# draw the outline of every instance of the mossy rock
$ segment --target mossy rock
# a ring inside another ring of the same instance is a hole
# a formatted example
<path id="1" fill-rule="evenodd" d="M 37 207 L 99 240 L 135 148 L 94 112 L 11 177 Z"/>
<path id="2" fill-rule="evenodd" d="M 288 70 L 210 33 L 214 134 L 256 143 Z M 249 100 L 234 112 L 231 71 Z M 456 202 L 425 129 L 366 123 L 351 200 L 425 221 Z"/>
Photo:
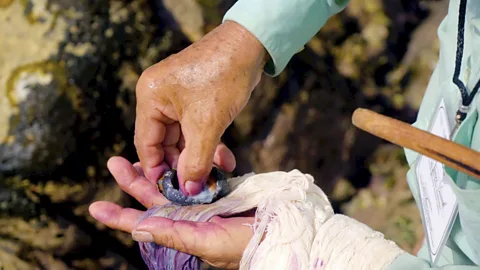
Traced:
<path id="1" fill-rule="evenodd" d="M 153 24 L 151 7 L 146 0 L 124 1 L 115 0 L 79 1 L 56 0 L 42 1 L 17 0 L 3 3 L 0 9 L 0 36 L 4 37 L 0 42 L 0 125 L 0 172 L 14 174 L 39 174 L 51 172 L 73 154 L 80 156 L 85 152 L 112 142 L 116 131 L 129 130 L 133 127 L 132 115 L 135 107 L 134 84 L 124 85 L 124 66 L 128 64 L 136 79 L 143 69 L 158 60 L 148 56 L 152 54 L 151 49 L 155 39 L 161 40 L 158 35 L 158 26 Z"/>

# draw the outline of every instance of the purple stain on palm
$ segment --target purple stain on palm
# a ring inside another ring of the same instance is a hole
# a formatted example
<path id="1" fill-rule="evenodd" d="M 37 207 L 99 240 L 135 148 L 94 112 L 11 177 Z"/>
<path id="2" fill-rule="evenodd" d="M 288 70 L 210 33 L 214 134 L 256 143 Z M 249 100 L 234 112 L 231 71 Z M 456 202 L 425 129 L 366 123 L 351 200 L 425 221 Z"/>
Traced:
<path id="1" fill-rule="evenodd" d="M 139 245 L 141 255 L 149 270 L 175 270 L 179 269 L 190 270 L 201 270 L 201 261 L 195 256 L 183 253 L 176 250 L 161 246 L 153 242 L 140 242 Z M 164 206 L 155 206 L 149 209 L 139 221 L 140 222 L 148 217 L 155 216 L 160 212 L 168 214 L 164 217 L 173 218 L 177 216 L 178 211 L 181 207 L 172 203 Z"/>
<path id="2" fill-rule="evenodd" d="M 185 196 L 179 189 L 178 181 L 175 170 L 168 170 L 158 182 L 159 189 L 171 203 L 164 205 L 158 205 L 151 208 L 140 218 L 139 222 L 149 217 L 155 216 L 159 216 L 175 220 L 187 220 L 205 222 L 215 215 L 215 211 L 208 211 L 208 206 L 205 207 L 207 211 L 193 213 L 189 211 L 190 205 L 203 204 L 209 204 L 225 196 L 228 192 L 228 184 L 224 175 L 220 170 L 214 167 L 207 182 L 202 192 L 194 196 Z M 186 270 L 201 270 L 201 262 L 198 257 L 180 252 L 176 250 L 164 247 L 155 243 L 141 242 L 139 244 L 142 258 L 150 270 L 175 270 L 179 269 Z"/>

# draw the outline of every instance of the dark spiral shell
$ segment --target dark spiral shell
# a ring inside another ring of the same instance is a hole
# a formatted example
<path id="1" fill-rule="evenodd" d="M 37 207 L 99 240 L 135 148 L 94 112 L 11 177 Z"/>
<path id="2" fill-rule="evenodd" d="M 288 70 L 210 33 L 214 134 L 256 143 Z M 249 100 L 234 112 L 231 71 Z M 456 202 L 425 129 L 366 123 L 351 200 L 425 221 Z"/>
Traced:
<path id="1" fill-rule="evenodd" d="M 201 192 L 194 196 L 187 196 L 183 194 L 179 187 L 179 183 L 176 170 L 172 169 L 165 172 L 163 176 L 158 180 L 157 185 L 160 192 L 170 201 L 183 206 L 197 204 L 206 204 L 211 203 L 226 195 L 228 192 L 228 187 L 227 180 L 224 173 L 221 170 L 214 166 L 210 174 L 206 184 Z"/>

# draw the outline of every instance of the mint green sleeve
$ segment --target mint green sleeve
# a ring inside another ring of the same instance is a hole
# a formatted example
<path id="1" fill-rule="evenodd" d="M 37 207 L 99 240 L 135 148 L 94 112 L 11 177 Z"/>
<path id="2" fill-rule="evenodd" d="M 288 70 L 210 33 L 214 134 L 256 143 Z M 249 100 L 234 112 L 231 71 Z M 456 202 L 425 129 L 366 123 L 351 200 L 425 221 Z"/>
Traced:
<path id="1" fill-rule="evenodd" d="M 237 22 L 244 27 L 256 37 L 263 45 L 270 56 L 271 60 L 265 65 L 265 73 L 271 76 L 276 76 L 283 71 L 293 55 L 302 50 L 304 45 L 315 35 L 331 16 L 341 11 L 347 4 L 350 0 L 239 0 L 228 11 L 225 15 L 223 21 L 229 20 Z"/>
<path id="2" fill-rule="evenodd" d="M 480 269 L 480 179 L 476 179 L 447 167 L 445 170 L 447 174 L 446 180 L 452 187 L 458 202 L 458 215 L 446 244 L 435 266 L 430 263 L 428 246 L 424 241 L 424 245 L 416 256 L 409 254 L 404 254 L 398 257 L 391 265 L 389 270 L 412 269 L 443 269 L 447 270 Z M 431 77 L 418 114 L 417 119 L 413 126 L 423 130 L 428 130 L 431 121 L 437 110 L 439 101 L 443 99 L 445 103 L 451 128 L 455 123 L 455 115 L 461 101 L 460 93 L 457 87 L 452 81 L 454 71 L 457 46 L 457 35 L 460 0 L 450 0 L 448 14 L 439 26 L 438 33 L 440 44 L 440 53 L 437 65 Z M 480 0 L 468 0 L 467 4 L 464 34 L 465 40 L 460 78 L 464 81 L 468 89 L 472 89 L 480 78 Z M 480 125 L 478 121 L 480 110 L 480 94 L 476 95 L 467 117 L 460 126 L 452 141 L 480 152 Z M 418 187 L 415 167 L 419 154 L 406 148 L 406 157 L 411 168 L 407 174 L 407 181 L 419 208 L 421 204 Z"/>

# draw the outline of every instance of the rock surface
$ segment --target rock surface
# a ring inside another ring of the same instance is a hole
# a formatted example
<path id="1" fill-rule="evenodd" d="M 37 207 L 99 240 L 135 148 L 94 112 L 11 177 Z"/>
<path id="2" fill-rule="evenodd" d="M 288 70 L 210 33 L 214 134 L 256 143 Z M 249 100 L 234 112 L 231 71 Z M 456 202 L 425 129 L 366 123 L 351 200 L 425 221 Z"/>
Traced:
<path id="1" fill-rule="evenodd" d="M 96 1 L 94 6 L 91 1 L 38 1 L 14 1 L 0 10 L 0 34 L 4 37 L 0 43 L 3 52 L 0 58 L 0 93 L 7 93 L 0 96 L 0 168 L 1 172 L 42 173 L 51 172 L 55 167 L 61 165 L 70 154 L 79 150 L 78 137 L 86 133 L 91 140 L 96 138 L 114 112 L 115 100 L 120 93 L 116 90 L 118 83 L 115 72 L 121 64 L 131 61 L 138 61 L 137 57 L 146 50 L 153 37 L 154 26 L 150 22 L 151 13 L 146 1 L 136 1 L 127 4 L 117 0 L 111 1 Z M 130 101 L 127 107 L 135 105 Z M 137 66 L 137 72 L 141 71 Z"/>
<path id="2" fill-rule="evenodd" d="M 0 106 L 0 217 L 1 231 L 0 256 L 3 269 L 56 268 L 62 265 L 69 269 L 104 269 L 116 264 L 130 268 L 141 263 L 139 256 L 128 250 L 134 246 L 130 239 L 99 231 L 87 215 L 88 202 L 98 196 L 118 194 L 116 200 L 123 202 L 126 198 L 115 185 L 102 185 L 107 173 L 104 163 L 111 154 L 119 154 L 133 133 L 135 102 L 134 90 L 139 74 L 146 68 L 172 52 L 172 48 L 186 41 L 182 33 L 157 25 L 153 7 L 146 0 L 120 1 L 13 0 L 0 2 Z M 11 244 L 17 245 L 18 249 L 7 248 Z"/>
<path id="3" fill-rule="evenodd" d="M 88 206 L 92 201 L 106 200 L 133 207 L 139 206 L 117 187 L 106 169 L 106 160 L 113 155 L 122 155 L 133 161 L 137 160 L 132 138 L 135 115 L 135 85 L 141 71 L 172 53 L 178 52 L 219 24 L 225 11 L 233 4 L 234 0 L 132 0 L 79 0 L 0 0 L 0 37 L 0 84 L 0 268 L 11 269 L 144 269 L 144 264 L 130 235 L 109 230 L 88 215 Z M 401 150 L 354 128 L 350 119 L 354 108 L 367 107 L 407 122 L 412 122 L 437 57 L 436 29 L 446 10 L 445 1 L 408 1 L 352 0 L 345 12 L 333 17 L 292 61 L 281 75 L 275 78 L 264 77 L 248 104 L 223 137 L 225 143 L 233 149 L 237 158 L 237 174 L 297 168 L 314 176 L 318 185 L 330 194 L 337 211 L 342 211 L 383 232 L 407 250 L 413 251 L 422 236 L 418 213 L 405 182 L 405 166 Z M 426 33 L 431 35 L 427 43 L 421 39 Z"/>

